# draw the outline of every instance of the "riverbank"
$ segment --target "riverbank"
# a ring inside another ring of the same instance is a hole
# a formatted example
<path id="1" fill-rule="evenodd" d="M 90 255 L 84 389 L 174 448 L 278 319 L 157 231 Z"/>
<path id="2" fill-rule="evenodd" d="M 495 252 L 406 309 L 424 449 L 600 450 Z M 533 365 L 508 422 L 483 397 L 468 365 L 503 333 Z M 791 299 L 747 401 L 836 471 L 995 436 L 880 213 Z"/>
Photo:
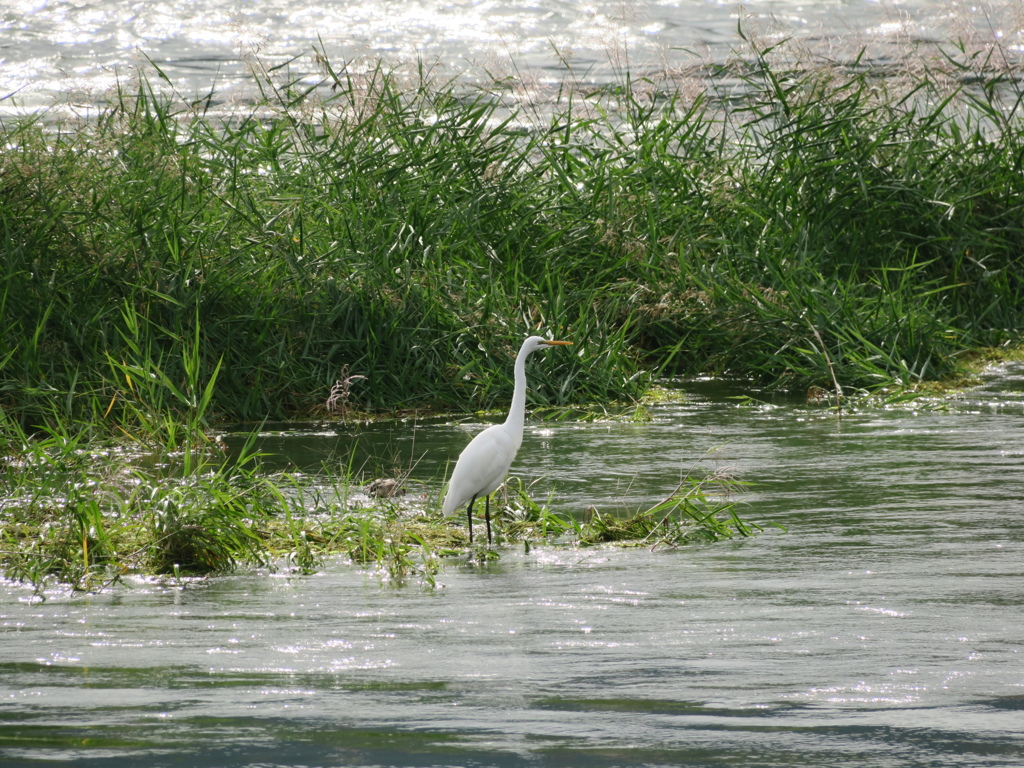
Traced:
<path id="1" fill-rule="evenodd" d="M 322 412 L 337 381 L 344 406 L 379 412 L 419 407 L 478 409 L 504 404 L 512 387 L 507 357 L 534 327 L 575 341 L 574 351 L 531 372 L 534 403 L 570 405 L 637 400 L 656 375 L 731 374 L 790 388 L 872 387 L 948 377 L 963 350 L 1017 340 L 1021 328 L 1024 146 L 1014 80 L 984 63 L 920 71 L 912 84 L 854 68 L 778 69 L 769 50 L 756 51 L 730 73 L 744 84 L 731 104 L 624 78 L 618 87 L 563 95 L 548 118 L 504 113 L 499 93 L 469 93 L 422 70 L 415 81 L 380 68 L 355 72 L 323 60 L 324 87 L 304 89 L 277 73 L 260 82 L 266 100 L 226 122 L 205 118 L 207 102 L 182 103 L 155 96 L 148 84 L 120 95 L 98 119 L 53 127 L 36 118 L 2 125 L 0 217 L 4 228 L 2 404 L 5 416 L 22 424 L 91 423 L 174 442 L 185 432 L 171 425 L 307 416 Z"/>

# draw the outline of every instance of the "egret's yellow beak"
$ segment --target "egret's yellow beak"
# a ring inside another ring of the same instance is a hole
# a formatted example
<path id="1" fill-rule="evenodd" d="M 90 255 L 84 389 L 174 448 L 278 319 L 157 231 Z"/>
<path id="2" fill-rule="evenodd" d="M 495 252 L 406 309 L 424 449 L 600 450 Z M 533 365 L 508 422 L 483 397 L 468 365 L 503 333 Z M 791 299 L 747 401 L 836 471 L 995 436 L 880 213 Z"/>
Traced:
<path id="1" fill-rule="evenodd" d="M 568 341 L 550 340 L 546 340 L 545 343 L 549 345 L 572 345 L 572 342 Z"/>

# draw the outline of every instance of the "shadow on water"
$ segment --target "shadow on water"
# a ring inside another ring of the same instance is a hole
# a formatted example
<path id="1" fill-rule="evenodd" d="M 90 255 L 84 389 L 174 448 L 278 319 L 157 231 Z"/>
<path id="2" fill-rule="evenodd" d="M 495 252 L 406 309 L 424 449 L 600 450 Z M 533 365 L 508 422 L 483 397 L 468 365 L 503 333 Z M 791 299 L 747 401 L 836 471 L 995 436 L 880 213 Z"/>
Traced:
<path id="1" fill-rule="evenodd" d="M 0 603 L 0 759 L 5 765 L 184 766 L 621 766 L 1018 766 L 1024 763 L 1022 700 L 1024 498 L 1024 369 L 1009 367 L 951 404 L 864 409 L 837 419 L 796 401 L 759 396 L 745 404 L 702 382 L 682 402 L 653 408 L 650 421 L 547 422 L 531 418 L 515 472 L 541 486 L 559 509 L 628 507 L 661 496 L 694 463 L 726 466 L 751 483 L 746 516 L 785 524 L 746 541 L 671 550 L 537 547 L 504 549 L 497 563 L 471 566 L 455 558 L 443 568 L 435 590 L 386 587 L 373 575 L 338 559 L 311 576 L 256 572 L 183 582 L 135 579 L 110 594 L 33 601 L 29 590 L 5 583 Z M 481 424 L 431 421 L 264 431 L 264 448 L 313 473 L 328 456 L 347 456 L 354 441 L 367 456 L 419 456 L 414 479 L 439 488 L 446 466 Z"/>

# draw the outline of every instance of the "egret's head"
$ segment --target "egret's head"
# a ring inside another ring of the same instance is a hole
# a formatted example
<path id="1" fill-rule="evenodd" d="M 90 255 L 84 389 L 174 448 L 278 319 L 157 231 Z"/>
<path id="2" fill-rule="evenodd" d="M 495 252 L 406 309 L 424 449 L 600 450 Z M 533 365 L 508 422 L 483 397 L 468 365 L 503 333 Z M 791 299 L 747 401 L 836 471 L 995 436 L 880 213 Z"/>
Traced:
<path id="1" fill-rule="evenodd" d="M 521 352 L 528 354 L 538 349 L 544 349 L 553 346 L 561 346 L 570 345 L 573 343 L 568 341 L 551 340 L 538 336 L 531 336 L 525 340 Z"/>

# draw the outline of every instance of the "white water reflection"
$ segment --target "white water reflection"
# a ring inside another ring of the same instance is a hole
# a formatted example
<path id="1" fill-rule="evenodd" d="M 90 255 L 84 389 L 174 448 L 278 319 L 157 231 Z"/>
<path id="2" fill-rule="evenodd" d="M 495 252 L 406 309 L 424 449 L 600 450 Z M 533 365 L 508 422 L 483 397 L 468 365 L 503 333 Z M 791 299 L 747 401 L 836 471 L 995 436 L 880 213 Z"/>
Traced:
<path id="1" fill-rule="evenodd" d="M 1013 3 L 845 0 L 806 3 L 793 0 L 752 0 L 744 4 L 703 0 L 539 0 L 368 0 L 348 3 L 287 0 L 185 0 L 166 2 L 99 0 L 8 0 L 0 16 L 0 101 L 1 108 L 46 106 L 60 101 L 90 105 L 129 80 L 140 66 L 152 75 L 146 59 L 155 62 L 184 97 L 193 97 L 215 90 L 221 98 L 248 98 L 245 75 L 258 59 L 265 67 L 299 57 L 293 71 L 315 73 L 310 51 L 320 44 L 334 62 L 383 57 L 395 63 L 423 61 L 448 73 L 472 78 L 511 74 L 555 82 L 564 79 L 567 62 L 585 80 L 605 81 L 627 67 L 637 72 L 725 62 L 734 50 L 744 48 L 736 27 L 768 44 L 791 38 L 822 60 L 849 59 L 865 48 L 868 60 L 891 61 L 926 41 L 966 41 L 970 50 L 998 43 L 1010 56 L 1021 54 L 1023 20 Z"/>

